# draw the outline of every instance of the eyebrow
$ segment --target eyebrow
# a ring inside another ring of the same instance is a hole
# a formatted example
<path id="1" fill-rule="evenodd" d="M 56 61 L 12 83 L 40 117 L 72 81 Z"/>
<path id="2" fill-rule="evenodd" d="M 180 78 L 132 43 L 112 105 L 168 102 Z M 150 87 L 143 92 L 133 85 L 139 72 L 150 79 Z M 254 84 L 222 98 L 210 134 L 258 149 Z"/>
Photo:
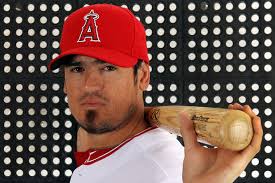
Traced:
<path id="1" fill-rule="evenodd" d="M 79 61 L 75 60 L 76 61 L 71 61 L 63 65 L 65 65 L 65 67 L 76 66 L 80 66 L 83 64 Z M 109 63 L 99 60 L 95 60 L 94 63 L 100 65 L 107 64 Z"/>
<path id="2" fill-rule="evenodd" d="M 66 67 L 77 66 L 79 66 L 82 64 L 79 62 L 74 62 L 72 61 L 63 65 Z"/>

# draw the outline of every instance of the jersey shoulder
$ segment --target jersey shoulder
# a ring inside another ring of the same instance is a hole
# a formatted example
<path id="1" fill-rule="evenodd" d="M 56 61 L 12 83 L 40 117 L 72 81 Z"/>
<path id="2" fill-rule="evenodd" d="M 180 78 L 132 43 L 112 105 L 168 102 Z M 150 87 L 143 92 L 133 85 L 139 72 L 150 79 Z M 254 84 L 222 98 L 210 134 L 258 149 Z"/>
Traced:
<path id="1" fill-rule="evenodd" d="M 181 143 L 177 140 L 176 136 L 171 134 L 168 132 L 160 128 L 155 128 L 157 129 L 152 130 L 133 140 L 133 144 L 140 149 L 145 159 L 153 164 L 165 175 L 165 179 L 163 179 L 163 183 L 170 182 L 182 182 L 182 173 L 184 154 L 184 148 Z"/>

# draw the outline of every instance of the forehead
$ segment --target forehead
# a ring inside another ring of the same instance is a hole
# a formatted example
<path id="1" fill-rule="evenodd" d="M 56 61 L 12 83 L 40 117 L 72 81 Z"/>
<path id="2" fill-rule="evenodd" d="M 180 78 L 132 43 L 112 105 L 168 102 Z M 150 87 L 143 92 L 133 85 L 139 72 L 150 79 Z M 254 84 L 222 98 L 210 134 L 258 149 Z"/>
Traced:
<path id="1" fill-rule="evenodd" d="M 86 56 L 80 55 L 74 55 L 71 60 L 71 62 L 87 62 L 92 63 L 103 64 L 107 62 L 98 59 Z"/>

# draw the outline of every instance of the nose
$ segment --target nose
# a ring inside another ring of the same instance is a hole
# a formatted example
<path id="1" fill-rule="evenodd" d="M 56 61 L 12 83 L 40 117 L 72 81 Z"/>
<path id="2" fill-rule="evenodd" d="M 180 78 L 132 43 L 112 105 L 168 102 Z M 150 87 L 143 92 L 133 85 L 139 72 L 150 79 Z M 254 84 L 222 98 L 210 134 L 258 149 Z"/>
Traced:
<path id="1" fill-rule="evenodd" d="M 88 92 L 93 92 L 102 90 L 104 85 L 103 77 L 98 72 L 94 71 L 95 72 L 89 72 L 85 73 L 84 85 L 84 89 Z"/>

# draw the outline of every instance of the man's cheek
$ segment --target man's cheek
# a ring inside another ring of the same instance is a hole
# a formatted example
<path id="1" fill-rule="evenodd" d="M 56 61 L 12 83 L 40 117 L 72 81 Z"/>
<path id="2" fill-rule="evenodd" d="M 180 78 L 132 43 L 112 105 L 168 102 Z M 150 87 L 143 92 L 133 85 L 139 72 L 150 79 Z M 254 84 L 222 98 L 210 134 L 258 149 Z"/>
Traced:
<path id="1" fill-rule="evenodd" d="M 72 110 L 76 110 L 74 109 L 79 107 L 76 106 L 76 100 L 71 96 L 69 95 L 67 96 L 69 108 Z"/>

